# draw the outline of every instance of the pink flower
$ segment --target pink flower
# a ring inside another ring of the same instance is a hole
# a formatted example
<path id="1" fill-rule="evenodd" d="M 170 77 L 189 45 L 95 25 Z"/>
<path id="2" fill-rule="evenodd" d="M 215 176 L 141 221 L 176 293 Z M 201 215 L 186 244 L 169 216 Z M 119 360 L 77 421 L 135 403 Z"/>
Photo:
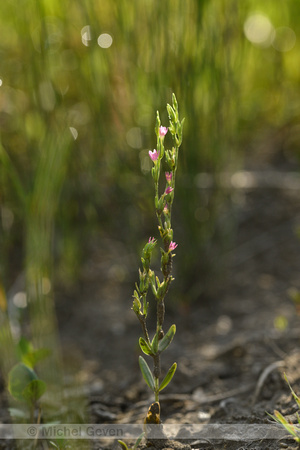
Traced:
<path id="1" fill-rule="evenodd" d="M 163 210 L 164 213 L 167 214 L 169 213 L 168 204 L 166 203 Z"/>
<path id="2" fill-rule="evenodd" d="M 168 186 L 165 191 L 165 194 L 170 194 L 174 189 L 172 187 Z"/>
<path id="3" fill-rule="evenodd" d="M 176 242 L 171 241 L 169 245 L 169 251 L 171 251 L 175 250 L 178 245 L 179 244 L 174 243 Z"/>
<path id="4" fill-rule="evenodd" d="M 172 179 L 172 172 L 165 172 L 165 176 L 168 183 L 170 183 Z"/>
<path id="5" fill-rule="evenodd" d="M 158 151 L 154 149 L 153 151 L 149 151 L 149 155 L 152 161 L 156 161 L 157 160 L 159 156 L 159 152 L 156 152 Z"/>
<path id="6" fill-rule="evenodd" d="M 148 241 L 148 243 L 154 244 L 153 243 L 155 242 L 155 238 L 154 237 L 152 238 L 150 237 Z"/>
<path id="7" fill-rule="evenodd" d="M 168 128 L 163 126 L 160 126 L 159 130 L 159 134 L 160 138 L 164 138 L 168 131 Z"/>

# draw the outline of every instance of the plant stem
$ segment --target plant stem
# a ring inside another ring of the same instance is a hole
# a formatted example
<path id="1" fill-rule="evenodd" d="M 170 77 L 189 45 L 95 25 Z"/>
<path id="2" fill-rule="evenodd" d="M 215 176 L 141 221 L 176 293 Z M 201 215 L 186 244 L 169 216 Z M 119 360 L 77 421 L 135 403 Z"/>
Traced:
<path id="1" fill-rule="evenodd" d="M 156 378 L 157 377 L 154 378 L 155 384 L 155 402 L 159 402 L 159 379 L 158 377 Z"/>
<path id="2" fill-rule="evenodd" d="M 147 327 L 146 322 L 146 320 L 145 315 L 139 315 L 138 318 L 142 326 L 143 331 L 146 342 L 150 345 L 150 341 Z"/>
<path id="3" fill-rule="evenodd" d="M 164 321 L 165 309 L 164 299 L 157 301 L 157 331 L 158 333 L 161 331 L 162 327 Z"/>
<path id="4" fill-rule="evenodd" d="M 149 379 L 149 367 L 144 365 L 141 367 L 142 373 L 148 385 L 154 391 L 155 397 L 155 402 L 159 402 L 159 382 L 161 371 L 160 355 L 166 348 L 173 338 L 176 329 L 174 324 L 170 330 L 170 333 L 160 346 L 160 341 L 164 338 L 163 326 L 165 314 L 165 298 L 172 280 L 172 262 L 173 256 L 172 251 L 178 246 L 173 240 L 173 231 L 171 223 L 171 214 L 174 197 L 175 181 L 178 158 L 178 150 L 181 143 L 182 129 L 182 125 L 183 121 L 179 123 L 178 114 L 178 107 L 175 95 L 173 93 L 173 108 L 167 104 L 170 126 L 170 130 L 175 146 L 165 152 L 164 145 L 164 137 L 168 130 L 166 127 L 162 127 L 160 122 L 159 113 L 157 113 L 156 129 L 157 139 L 157 149 L 153 151 L 149 151 L 149 155 L 154 164 L 152 168 L 152 176 L 154 181 L 155 191 L 155 210 L 158 223 L 158 228 L 162 242 L 161 255 L 161 271 L 163 275 L 163 282 L 156 276 L 154 271 L 150 270 L 150 262 L 152 250 L 156 244 L 156 240 L 150 237 L 148 243 L 144 248 L 142 258 L 143 268 L 143 272 L 139 271 L 140 275 L 140 285 L 136 285 L 136 289 L 134 292 L 133 310 L 137 315 L 142 327 L 146 343 L 140 340 L 140 346 L 143 352 L 152 357 L 153 361 L 153 370 L 150 384 Z M 150 284 L 157 304 L 156 311 L 156 332 L 152 341 L 150 341 L 146 323 L 148 307 L 146 296 Z M 170 172 L 165 172 L 166 182 L 166 186 L 164 192 L 159 196 L 159 180 L 162 169 L 163 171 L 162 160 L 165 155 Z M 176 365 L 172 365 L 171 369 L 169 382 L 176 369 Z M 143 309 L 140 308 L 143 303 Z M 168 383 L 164 383 L 164 387 Z"/>

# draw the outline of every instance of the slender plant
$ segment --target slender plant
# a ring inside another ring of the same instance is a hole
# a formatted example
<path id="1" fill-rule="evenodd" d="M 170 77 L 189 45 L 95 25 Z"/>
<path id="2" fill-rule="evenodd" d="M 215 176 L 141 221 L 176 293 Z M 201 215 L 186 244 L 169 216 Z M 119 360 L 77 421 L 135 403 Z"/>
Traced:
<path id="1" fill-rule="evenodd" d="M 171 218 L 174 197 L 179 148 L 182 142 L 183 121 L 179 120 L 178 105 L 175 95 L 172 94 L 172 106 L 167 103 L 167 109 L 169 120 L 169 128 L 161 126 L 160 116 L 157 111 L 155 131 L 157 138 L 157 148 L 149 152 L 149 156 L 153 163 L 152 174 L 155 190 L 155 208 L 160 238 L 162 242 L 161 253 L 161 265 L 162 279 L 158 277 L 150 267 L 152 253 L 157 244 L 157 240 L 151 236 L 143 249 L 141 259 L 142 267 L 139 271 L 139 283 L 136 283 L 133 298 L 133 310 L 141 324 L 143 332 L 143 336 L 139 338 L 139 344 L 142 352 L 153 359 L 153 371 L 151 371 L 145 359 L 140 355 L 139 364 L 144 380 L 155 395 L 155 402 L 159 402 L 159 392 L 169 384 L 176 370 L 177 364 L 172 365 L 161 382 L 161 355 L 171 343 L 176 331 L 174 323 L 164 335 L 163 327 L 165 314 L 165 299 L 171 283 L 174 279 L 172 275 L 172 260 L 175 255 L 173 252 L 177 246 L 173 239 L 173 232 Z M 149 310 L 149 303 L 146 298 L 150 287 L 156 302 L 156 331 L 151 339 L 148 329 L 147 322 Z M 169 130 L 172 140 L 172 146 L 171 150 L 165 149 L 165 137 Z M 165 184 L 162 194 L 160 190 L 161 172 L 166 169 L 164 174 Z"/>
<path id="2" fill-rule="evenodd" d="M 139 363 L 142 374 L 145 381 L 154 394 L 156 400 L 150 407 L 144 422 L 148 424 L 161 424 L 160 415 L 159 392 L 165 388 L 172 379 L 177 367 L 177 362 L 172 365 L 161 382 L 161 354 L 170 344 L 176 332 L 176 327 L 174 323 L 164 335 L 163 327 L 165 312 L 165 300 L 170 284 L 174 279 L 172 275 L 172 260 L 175 255 L 173 252 L 178 245 L 173 240 L 173 231 L 171 221 L 171 216 L 175 190 L 175 183 L 178 161 L 179 148 L 182 142 L 183 121 L 179 120 L 178 104 L 174 93 L 172 99 L 172 107 L 167 103 L 167 109 L 169 120 L 169 127 L 162 127 L 159 114 L 157 111 L 155 131 L 157 138 L 157 148 L 149 152 L 149 156 L 153 163 L 152 172 L 155 189 L 155 209 L 160 237 L 162 242 L 161 253 L 161 265 L 162 279 L 160 279 L 150 267 L 152 253 L 157 244 L 157 240 L 151 236 L 143 249 L 141 259 L 142 267 L 139 271 L 139 283 L 136 283 L 133 298 L 133 310 L 141 324 L 143 332 L 143 336 L 139 338 L 139 344 L 142 352 L 153 359 L 153 372 L 143 357 L 139 355 Z M 147 297 L 150 286 L 156 302 L 156 328 L 154 336 L 150 339 L 147 323 L 149 304 Z M 165 149 L 164 139 L 169 130 L 172 137 L 173 145 L 171 150 Z M 165 167 L 169 170 L 165 172 L 165 186 L 162 194 L 160 194 L 160 176 Z M 135 450 L 146 433 L 146 429 L 139 437 L 131 450 Z M 119 440 L 122 450 L 129 450 L 126 443 Z"/>

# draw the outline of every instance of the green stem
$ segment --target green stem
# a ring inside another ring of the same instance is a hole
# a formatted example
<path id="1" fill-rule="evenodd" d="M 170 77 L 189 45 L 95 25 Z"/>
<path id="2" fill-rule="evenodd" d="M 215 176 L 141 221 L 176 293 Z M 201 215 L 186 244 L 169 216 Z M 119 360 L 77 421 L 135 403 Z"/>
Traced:
<path id="1" fill-rule="evenodd" d="M 161 330 L 163 325 L 165 312 L 164 297 L 162 299 L 158 300 L 157 301 L 157 332 L 158 334 Z"/>
<path id="2" fill-rule="evenodd" d="M 178 156 L 179 148 L 176 144 L 175 148 L 175 152 L 176 156 L 175 155 L 176 161 L 176 162 L 175 166 L 173 170 L 173 174 L 172 179 L 171 186 L 174 190 L 173 192 L 175 192 L 175 183 L 176 177 L 177 166 Z M 172 207 L 174 199 L 174 194 L 173 197 L 172 201 L 169 206 L 169 211 L 170 221 L 171 223 Z"/>
<path id="3" fill-rule="evenodd" d="M 156 378 L 154 378 L 155 386 L 155 402 L 159 402 L 159 378 L 154 377 Z"/>
<path id="4" fill-rule="evenodd" d="M 143 331 L 146 342 L 149 344 L 150 347 L 151 343 L 150 340 L 146 323 L 146 320 L 145 315 L 138 315 L 138 318 L 141 324 Z"/>

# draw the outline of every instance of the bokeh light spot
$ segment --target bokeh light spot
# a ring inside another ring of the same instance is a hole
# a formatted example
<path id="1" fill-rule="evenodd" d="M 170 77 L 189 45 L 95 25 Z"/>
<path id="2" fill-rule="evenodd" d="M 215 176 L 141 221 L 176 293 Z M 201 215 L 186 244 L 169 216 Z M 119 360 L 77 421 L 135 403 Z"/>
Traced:
<path id="1" fill-rule="evenodd" d="M 89 46 L 89 44 L 91 40 L 92 39 L 91 34 L 90 26 L 88 24 L 81 29 L 81 34 L 82 42 L 85 46 Z"/>
<path id="2" fill-rule="evenodd" d="M 247 39 L 252 43 L 259 46 L 264 47 L 268 47 L 271 45 L 274 38 L 275 32 L 274 28 L 271 22 L 268 17 L 262 14 L 259 13 L 250 15 L 244 23 L 244 32 Z"/>
<path id="3" fill-rule="evenodd" d="M 43 277 L 42 280 L 42 293 L 45 295 L 49 294 L 51 290 L 51 282 L 48 277 Z"/>
<path id="4" fill-rule="evenodd" d="M 25 292 L 18 292 L 14 295 L 13 300 L 13 302 L 15 306 L 19 308 L 23 308 L 27 307 L 27 296 Z"/>
<path id="5" fill-rule="evenodd" d="M 216 324 L 216 330 L 217 334 L 222 335 L 226 335 L 231 330 L 232 326 L 232 321 L 230 317 L 226 315 L 223 315 L 219 317 Z"/>
<path id="6" fill-rule="evenodd" d="M 289 27 L 280 27 L 275 29 L 275 35 L 273 40 L 272 45 L 276 50 L 282 52 L 286 52 L 292 50 L 295 45 L 296 41 L 296 35 L 294 31 Z"/>
<path id="7" fill-rule="evenodd" d="M 126 140 L 129 146 L 135 149 L 140 149 L 142 146 L 142 136 L 141 129 L 138 127 L 133 127 L 127 132 L 126 136 Z"/>
<path id="8" fill-rule="evenodd" d="M 244 171 L 238 171 L 231 176 L 231 185 L 235 188 L 239 189 L 248 188 L 255 186 L 255 180 L 254 176 L 250 172 Z"/>
<path id="9" fill-rule="evenodd" d="M 78 136 L 78 132 L 76 128 L 72 127 L 69 127 L 71 133 L 74 139 L 75 140 L 76 140 Z"/>
<path id="10" fill-rule="evenodd" d="M 99 36 L 97 41 L 98 45 L 102 48 L 108 48 L 112 45 L 113 41 L 113 39 L 111 35 L 107 33 L 104 33 Z"/>
<path id="11" fill-rule="evenodd" d="M 149 173 L 153 166 L 153 164 L 149 156 L 148 150 L 142 150 L 139 155 L 140 159 L 141 170 L 143 174 L 145 174 Z"/>

